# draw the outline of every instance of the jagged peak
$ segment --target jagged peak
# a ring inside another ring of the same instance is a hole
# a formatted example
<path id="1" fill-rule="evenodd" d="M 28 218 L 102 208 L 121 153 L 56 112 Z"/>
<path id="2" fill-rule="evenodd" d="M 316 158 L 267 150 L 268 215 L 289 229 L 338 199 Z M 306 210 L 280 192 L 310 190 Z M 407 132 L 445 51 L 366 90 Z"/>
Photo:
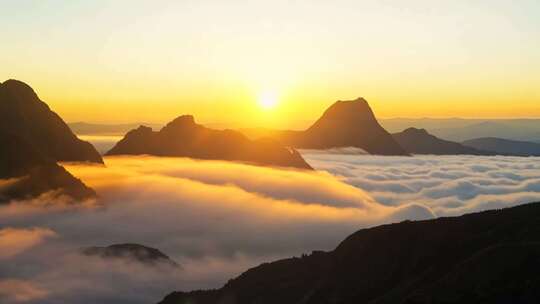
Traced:
<path id="1" fill-rule="evenodd" d="M 164 128 L 163 126 L 162 131 L 165 130 L 171 129 L 185 128 L 199 126 L 196 123 L 193 115 L 182 115 L 169 122 Z"/>
<path id="2" fill-rule="evenodd" d="M 145 125 L 140 125 L 138 128 L 130 130 L 130 131 L 126 133 L 126 137 L 130 136 L 147 134 L 153 132 L 153 130 L 151 127 L 143 126 Z"/>

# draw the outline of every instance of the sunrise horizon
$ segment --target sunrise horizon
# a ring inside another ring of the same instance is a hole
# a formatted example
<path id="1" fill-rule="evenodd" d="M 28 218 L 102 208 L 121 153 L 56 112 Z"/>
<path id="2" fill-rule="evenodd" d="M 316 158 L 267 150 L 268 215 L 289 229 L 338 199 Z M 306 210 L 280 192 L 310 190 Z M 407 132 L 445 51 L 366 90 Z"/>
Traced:
<path id="1" fill-rule="evenodd" d="M 0 292 L 0 304 L 369 304 L 540 303 L 540 31 L 540 0 L 271 0 L 30 0 L 0 1 Z"/>
<path id="2" fill-rule="evenodd" d="M 189 113 L 208 123 L 232 123 L 244 125 L 261 125 L 274 128 L 313 120 L 334 101 L 365 97 L 380 118 L 413 117 L 540 118 L 540 63 L 539 3 L 525 0 L 519 7 L 503 1 L 488 4 L 459 1 L 433 6 L 421 0 L 406 3 L 391 3 L 342 1 L 340 5 L 301 1 L 295 3 L 234 0 L 224 5 L 203 1 L 196 3 L 180 3 L 168 0 L 156 7 L 144 2 L 77 2 L 62 6 L 57 13 L 53 4 L 7 4 L 5 8 L 13 12 L 0 20 L 3 29 L 18 23 L 17 28 L 7 33 L 0 58 L 4 80 L 14 78 L 30 84 L 46 102 L 68 121 L 81 121 L 119 123 L 135 121 L 166 122 L 176 114 Z M 274 95 L 277 100 L 272 107 L 261 107 L 260 95 Z"/>

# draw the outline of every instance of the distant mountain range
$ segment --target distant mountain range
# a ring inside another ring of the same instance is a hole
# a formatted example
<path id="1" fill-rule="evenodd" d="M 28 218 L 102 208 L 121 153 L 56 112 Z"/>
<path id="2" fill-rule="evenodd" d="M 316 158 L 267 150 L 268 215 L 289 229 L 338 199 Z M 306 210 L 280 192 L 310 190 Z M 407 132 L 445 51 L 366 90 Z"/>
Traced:
<path id="1" fill-rule="evenodd" d="M 311 254 L 264 264 L 249 270 L 217 290 L 184 292 L 174 292 L 165 297 L 159 304 L 181 304 L 186 303 L 209 304 L 300 304 L 413 303 L 417 304 L 438 303 L 540 303 L 540 232 L 540 202 L 501 210 L 488 211 L 451 218 L 441 218 L 424 221 L 408 221 L 361 230 L 348 237 L 332 252 L 315 252 Z"/>
<path id="2" fill-rule="evenodd" d="M 136 128 L 141 125 L 144 125 L 153 128 L 161 128 L 162 125 L 158 124 L 145 123 L 141 123 L 115 124 L 104 124 L 81 122 L 72 122 L 68 124 L 70 128 L 75 134 L 82 135 L 125 135 L 128 131 Z"/>
<path id="3" fill-rule="evenodd" d="M 45 193 L 51 193 L 49 198 L 65 195 L 77 200 L 95 197 L 95 192 L 89 188 L 59 165 L 56 161 L 78 161 L 102 163 L 101 157 L 91 144 L 77 138 L 57 114 L 51 111 L 45 103 L 41 101 L 33 90 L 27 84 L 14 80 L 9 80 L 0 84 L 0 179 L 8 180 L 0 189 L 0 203 L 6 203 L 12 200 L 33 198 Z"/>
<path id="4" fill-rule="evenodd" d="M 488 138 L 480 138 L 464 141 L 463 145 L 471 147 L 478 149 L 493 151 L 499 154 L 507 155 L 524 156 L 540 156 L 540 143 L 527 142 L 502 139 L 498 138 L 486 137 Z"/>
<path id="5" fill-rule="evenodd" d="M 193 116 L 185 115 L 177 118 L 169 123 L 158 132 L 154 132 L 151 128 L 142 126 L 127 133 L 124 138 L 115 145 L 106 155 L 131 155 L 146 154 L 158 156 L 167 156 L 188 157 L 200 159 L 250 162 L 260 165 L 268 165 L 312 169 L 297 151 L 286 147 L 276 141 L 269 139 L 250 140 L 239 132 L 231 130 L 214 130 L 195 123 Z"/>
<path id="6" fill-rule="evenodd" d="M 421 128 L 425 129 L 430 133 L 442 139 L 459 142 L 472 139 L 486 137 L 493 137 L 514 140 L 540 142 L 540 119 L 471 119 L 453 118 L 447 119 L 425 118 L 418 119 L 404 118 L 395 118 L 393 119 L 380 119 L 381 125 L 391 132 L 399 132 L 410 127 Z"/>
<path id="7" fill-rule="evenodd" d="M 423 154 L 446 155 L 459 155 L 463 154 L 470 155 L 494 155 L 497 153 L 479 148 L 471 147 L 458 143 L 440 139 L 430 134 L 424 129 L 409 128 L 399 133 L 392 134 L 393 138 L 408 152 L 412 154 Z"/>
<path id="8" fill-rule="evenodd" d="M 347 147 L 359 148 L 371 154 L 386 155 L 428 154 L 439 155 L 455 155 L 459 154 L 480 155 L 500 155 L 531 156 L 538 155 L 537 143 L 503 139 L 502 137 L 533 138 L 538 134 L 540 140 L 540 119 L 519 119 L 491 120 L 469 119 L 433 119 L 429 118 L 417 119 L 398 118 L 394 119 L 382 119 L 380 125 L 365 99 L 359 98 L 351 101 L 339 101 L 330 106 L 312 126 L 304 131 L 286 130 L 276 130 L 256 128 L 238 130 L 251 139 L 271 138 L 293 148 L 326 150 Z M 86 123 L 71 123 L 71 128 L 80 134 L 121 134 L 136 124 L 103 125 Z M 478 141 L 476 136 L 495 133 L 498 137 L 490 137 L 488 142 L 483 137 Z M 399 130 L 390 135 L 381 125 L 385 126 L 392 131 Z M 112 145 L 108 141 L 105 146 Z M 464 138 L 469 140 L 461 143 Z"/>

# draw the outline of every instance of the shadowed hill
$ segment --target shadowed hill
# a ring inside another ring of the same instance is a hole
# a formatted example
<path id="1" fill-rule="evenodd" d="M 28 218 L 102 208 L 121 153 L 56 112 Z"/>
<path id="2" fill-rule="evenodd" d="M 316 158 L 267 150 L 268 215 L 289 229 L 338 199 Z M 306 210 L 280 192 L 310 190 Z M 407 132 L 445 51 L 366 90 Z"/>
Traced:
<path id="1" fill-rule="evenodd" d="M 471 147 L 465 146 L 459 143 L 449 141 L 438 138 L 430 134 L 424 129 L 409 128 L 399 133 L 392 134 L 393 138 L 408 152 L 414 154 L 454 155 L 460 155 L 464 154 L 473 155 L 494 155 L 497 153 L 482 150 Z"/>
<path id="2" fill-rule="evenodd" d="M 154 248 L 149 247 L 138 244 L 116 244 L 105 247 L 90 247 L 82 249 L 82 254 L 89 256 L 97 256 L 108 259 L 111 258 L 115 259 L 122 258 L 131 260 L 148 265 L 156 265 L 159 263 L 163 263 L 175 267 L 179 267 L 179 265 L 159 250 Z"/>
<path id="3" fill-rule="evenodd" d="M 4 180 L 0 188 L 0 203 L 5 203 L 15 199 L 24 199 L 33 198 L 45 193 L 52 191 L 54 196 L 66 195 L 74 199 L 79 200 L 95 197 L 95 192 L 91 189 L 87 187 L 78 179 L 74 177 L 62 167 L 57 165 L 55 161 L 43 155 L 32 146 L 16 135 L 4 133 L 0 132 L 0 179 Z"/>
<path id="4" fill-rule="evenodd" d="M 266 139 L 250 140 L 239 132 L 230 130 L 214 130 L 195 123 L 193 116 L 185 115 L 177 118 L 169 123 L 158 132 L 154 132 L 151 128 L 142 126 L 127 133 L 125 137 L 114 146 L 106 155 L 136 154 L 146 154 L 160 156 L 173 156 L 203 159 L 250 162 L 261 165 L 292 167 L 307 169 L 312 169 L 296 150 L 287 148 L 272 140 Z"/>
<path id="5" fill-rule="evenodd" d="M 540 281 L 540 202 L 501 210 L 488 211 L 451 218 L 442 218 L 424 221 L 409 221 L 360 230 L 347 238 L 332 252 L 317 252 L 297 258 L 291 258 L 261 265 L 247 271 L 218 290 L 187 292 L 173 292 L 162 300 L 159 304 L 255 304 L 281 303 L 286 304 L 323 304 L 386 303 L 537 303 L 540 299 L 540 292 L 537 287 Z"/>
<path id="6" fill-rule="evenodd" d="M 8 80 L 0 84 L 0 131 L 6 133 L 14 134 L 29 144 L 41 154 L 56 161 L 86 161 L 99 163 L 103 162 L 101 157 L 94 147 L 89 143 L 78 139 L 60 117 L 49 108 L 37 95 L 31 87 L 24 83 L 16 80 Z"/>
<path id="7" fill-rule="evenodd" d="M 523 141 L 518 141 L 505 139 L 490 137 L 486 137 L 484 138 L 480 138 L 468 140 L 463 142 L 463 145 L 471 147 L 478 149 L 482 149 L 486 150 L 493 151 L 499 154 L 511 155 L 520 156 L 540 156 L 540 143 L 527 142 Z"/>
<path id="8" fill-rule="evenodd" d="M 385 155 L 407 155 L 407 152 L 403 150 L 387 131 L 383 129 L 377 121 L 371 109 L 366 100 L 361 97 L 355 100 L 345 101 L 338 101 L 328 108 L 324 113 L 311 127 L 304 131 L 286 131 L 276 132 L 275 134 L 279 139 L 295 148 L 316 149 L 326 149 L 340 147 L 358 147 L 372 154 Z"/>

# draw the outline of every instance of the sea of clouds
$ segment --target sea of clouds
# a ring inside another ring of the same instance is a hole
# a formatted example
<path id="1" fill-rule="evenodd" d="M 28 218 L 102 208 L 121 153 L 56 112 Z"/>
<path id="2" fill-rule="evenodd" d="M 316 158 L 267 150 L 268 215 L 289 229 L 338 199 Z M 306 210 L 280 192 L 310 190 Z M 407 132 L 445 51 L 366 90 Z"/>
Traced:
<path id="1" fill-rule="evenodd" d="M 258 264 L 315 250 L 331 250 L 348 235 L 361 228 L 408 219 L 419 220 L 515 205 L 540 200 L 540 164 L 537 158 L 450 156 L 385 157 L 362 155 L 350 149 L 326 151 L 302 151 L 307 161 L 319 171 L 314 172 L 262 167 L 245 164 L 215 161 L 200 161 L 183 158 L 131 157 L 106 157 L 106 167 L 68 164 L 67 169 L 97 191 L 100 198 L 77 205 L 68 204 L 59 199 L 53 202 L 47 197 L 0 206 L 0 300 L 10 303 L 156 303 L 170 291 L 220 287 L 229 279 Z M 136 243 L 158 248 L 183 267 L 175 268 L 165 265 L 150 266 L 124 259 L 105 259 L 80 255 L 80 247 L 105 246 L 116 243 Z"/>
<path id="2" fill-rule="evenodd" d="M 467 155 L 450 156 L 418 155 L 411 157 L 402 157 L 340 154 L 316 153 L 305 151 L 304 156 L 309 163 L 318 169 L 332 174 L 344 182 L 363 190 L 379 203 L 388 206 L 400 206 L 416 203 L 428 208 L 437 216 L 454 216 L 477 211 L 509 207 L 524 203 L 540 201 L 540 157 L 473 156 Z"/>

